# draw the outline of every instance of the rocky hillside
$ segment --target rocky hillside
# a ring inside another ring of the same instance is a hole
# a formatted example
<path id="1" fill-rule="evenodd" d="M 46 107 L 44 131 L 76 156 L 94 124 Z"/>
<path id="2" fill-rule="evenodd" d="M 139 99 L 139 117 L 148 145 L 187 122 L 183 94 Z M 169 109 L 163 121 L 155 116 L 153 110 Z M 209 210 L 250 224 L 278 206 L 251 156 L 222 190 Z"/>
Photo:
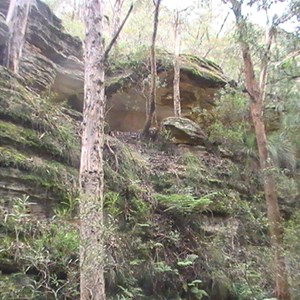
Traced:
<path id="1" fill-rule="evenodd" d="M 266 235 L 266 225 L 261 204 L 261 194 L 256 188 L 257 177 L 245 171 L 243 167 L 222 156 L 211 153 L 204 146 L 177 146 L 162 138 L 153 143 L 146 144 L 140 141 L 138 133 L 119 133 L 114 137 L 107 136 L 105 150 L 105 211 L 107 231 L 106 236 L 106 280 L 108 299 L 213 299 L 217 300 L 248 299 L 254 292 L 249 288 L 255 285 L 257 296 L 261 291 L 261 286 L 266 287 L 263 291 L 266 296 L 271 294 L 270 275 L 267 271 L 268 243 Z M 0 224 L 0 233 L 5 239 L 0 257 L 0 267 L 2 274 L 2 282 L 10 287 L 1 294 L 4 299 L 11 299 L 12 295 L 20 295 L 26 299 L 41 299 L 47 295 L 47 299 L 55 299 L 54 294 L 58 294 L 58 299 L 78 299 L 78 250 L 77 220 L 76 213 L 74 217 L 75 198 L 71 199 L 62 206 L 55 205 L 55 219 L 36 219 L 33 214 L 28 215 L 28 202 L 20 199 L 14 200 L 10 198 L 12 208 L 6 218 Z M 53 175 L 40 175 L 47 183 Z M 35 190 L 31 182 L 27 181 L 26 186 Z M 247 297 L 239 298 L 240 289 Z M 32 170 L 27 169 L 27 175 L 35 174 Z M 32 202 L 36 199 L 30 197 L 28 201 Z M 261 251 L 265 252 L 264 257 L 260 256 Z M 254 276 L 248 279 L 248 272 Z M 25 281 L 28 285 L 23 287 Z"/>
<path id="2" fill-rule="evenodd" d="M 82 107 L 83 81 L 82 44 L 80 40 L 64 33 L 61 22 L 42 1 L 37 0 L 31 9 L 24 53 L 20 66 L 20 75 L 17 77 L 1 66 L 0 82 L 1 120 L 1 151 L 3 175 L 1 184 L 4 198 L 25 194 L 49 206 L 57 196 L 62 199 L 72 192 L 69 183 L 75 181 L 79 159 L 79 135 L 80 111 Z M 112 60 L 108 69 L 107 90 L 108 100 L 107 121 L 111 131 L 137 131 L 142 129 L 145 121 L 145 98 L 149 73 L 147 65 L 147 51 L 141 50 L 131 56 Z M 184 55 L 181 59 L 181 83 L 183 112 L 187 115 L 195 108 L 200 107 L 206 108 L 212 105 L 214 93 L 227 81 L 220 68 L 211 62 L 196 57 Z M 172 56 L 162 51 L 159 56 L 159 64 L 158 71 L 161 83 L 158 92 L 158 104 L 157 117 L 159 121 L 168 116 L 172 116 Z M 5 44 L 8 34 L 4 18 L 7 11 L 9 0 L 0 3 L 0 46 Z M 68 104 L 73 109 L 67 108 Z"/>
<path id="3" fill-rule="evenodd" d="M 47 5 L 39 0 L 35 0 L 31 10 L 26 35 L 26 40 L 23 58 L 20 65 L 20 74 L 25 80 L 27 86 L 36 91 L 50 91 L 54 93 L 57 100 L 67 100 L 72 107 L 78 110 L 82 110 L 83 92 L 83 82 L 82 41 L 64 32 L 61 22 L 50 10 Z M 142 130 L 145 120 L 145 96 L 149 87 L 149 73 L 148 50 L 143 49 L 127 57 L 112 58 L 107 71 L 108 122 L 113 130 L 127 131 Z M 187 55 L 182 55 L 181 60 L 181 84 L 180 82 L 183 112 L 188 114 L 194 108 L 199 107 L 208 108 L 212 103 L 215 92 L 228 81 L 219 67 L 210 61 Z M 172 115 L 172 83 L 173 79 L 172 55 L 162 51 L 158 55 L 158 72 L 160 79 L 160 83 L 158 91 L 158 111 L 157 116 L 159 120 Z M 8 0 L 3 0 L 0 5 L 0 48 L 8 37 L 7 26 L 4 20 L 8 6 Z"/>
<path id="4" fill-rule="evenodd" d="M 143 142 L 138 135 L 145 122 L 145 104 L 148 87 L 149 69 L 147 50 L 142 49 L 128 57 L 112 57 L 107 72 L 107 119 L 108 127 L 104 152 L 105 160 L 106 275 L 107 299 L 179 299 L 244 300 L 270 298 L 272 294 L 269 245 L 263 201 L 255 159 L 247 160 L 224 151 L 210 141 L 205 127 L 196 123 L 195 111 L 211 110 L 215 104 L 215 93 L 229 81 L 220 68 L 210 61 L 189 55 L 182 55 L 180 59 L 181 71 L 180 85 L 184 118 L 172 118 L 172 85 L 173 71 L 171 54 L 162 51 L 158 52 L 158 69 L 159 79 L 157 117 L 162 130 L 151 142 Z M 60 21 L 43 2 L 36 0 L 30 14 L 30 20 L 26 35 L 26 43 L 19 76 L 14 75 L 4 67 L 0 67 L 0 201 L 0 237 L 3 241 L 0 251 L 0 299 L 78 299 L 78 246 L 77 183 L 80 149 L 80 129 L 83 87 L 82 42 L 64 32 Z M 0 54 L 7 38 L 7 27 L 4 19 L 9 1 L 3 0 L 0 4 Z"/>
<path id="5" fill-rule="evenodd" d="M 2 200 L 6 200 L 24 195 L 30 196 L 31 200 L 43 206 L 46 214 L 52 205 L 72 194 L 72 187 L 76 185 L 80 146 L 78 131 L 78 122 L 80 118 L 80 114 L 58 105 L 53 104 L 49 98 L 40 96 L 25 88 L 26 84 L 22 78 L 17 78 L 4 68 L 0 66 L 0 165 L 1 169 L 0 192 Z M 33 209 L 41 209 L 34 205 Z"/>

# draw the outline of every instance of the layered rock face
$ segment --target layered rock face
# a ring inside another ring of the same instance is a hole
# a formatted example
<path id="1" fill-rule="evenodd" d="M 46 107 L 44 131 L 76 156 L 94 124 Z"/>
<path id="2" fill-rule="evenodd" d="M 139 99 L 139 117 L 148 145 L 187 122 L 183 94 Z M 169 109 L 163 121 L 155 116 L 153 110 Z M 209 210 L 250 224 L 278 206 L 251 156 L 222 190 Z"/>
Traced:
<path id="1" fill-rule="evenodd" d="M 82 42 L 77 38 L 71 36 L 63 31 L 61 20 L 52 13 L 47 5 L 39 0 L 35 0 L 32 6 L 29 18 L 29 22 L 26 33 L 26 40 L 24 54 L 20 66 L 20 74 L 25 80 L 27 85 L 37 91 L 53 91 L 57 99 L 67 100 L 72 107 L 80 111 L 83 104 L 83 58 Z M 146 50 L 138 55 L 134 54 L 129 57 L 121 58 L 122 62 L 111 61 L 107 71 L 107 96 L 108 100 L 107 113 L 107 120 L 112 130 L 123 131 L 138 131 L 143 129 L 146 117 L 146 99 L 149 93 L 149 67 L 144 67 L 149 64 L 148 57 L 150 51 Z M 180 81 L 181 101 L 183 116 L 187 116 L 196 108 L 209 109 L 214 102 L 213 98 L 217 90 L 226 84 L 227 80 L 219 67 L 209 61 L 192 56 L 184 55 L 180 58 L 181 77 Z M 165 118 L 173 115 L 173 57 L 169 53 L 158 51 L 158 64 L 159 86 L 157 93 L 157 119 L 159 123 Z M 3 0 L 0 5 L 0 48 L 7 38 L 7 28 L 3 17 L 7 12 L 9 0 Z"/>
<path id="2" fill-rule="evenodd" d="M 124 71 L 124 67 L 120 67 L 115 71 L 125 75 L 119 77 L 118 80 L 125 80 L 120 89 L 108 95 L 108 122 L 112 130 L 125 131 L 138 131 L 142 130 L 146 120 L 146 102 L 149 92 L 149 68 L 141 72 L 147 64 L 148 52 L 143 53 L 136 56 L 141 57 L 145 57 L 137 63 L 133 57 L 129 58 Z M 226 84 L 228 80 L 219 67 L 210 61 L 187 55 L 180 56 L 180 67 L 181 71 L 180 78 L 180 88 L 182 112 L 183 116 L 189 116 L 194 109 L 209 109 L 213 106 L 215 93 Z M 174 76 L 172 55 L 166 52 L 159 52 L 157 56 L 158 58 L 158 70 L 159 82 L 157 92 L 156 115 L 159 125 L 163 119 L 174 115 L 173 108 L 173 80 Z"/>
<path id="3" fill-rule="evenodd" d="M 5 16 L 0 11 L 0 63 L 2 63 L 1 54 L 2 53 L 3 53 L 5 46 L 9 36 L 9 29 L 5 21 Z"/>
<path id="4" fill-rule="evenodd" d="M 0 15 L 0 46 L 6 45 L 5 44 L 8 38 L 8 27 L 5 21 L 5 17 L 1 12 Z"/>
<path id="5" fill-rule="evenodd" d="M 24 82 L 21 77 L 16 77 L 6 69 L 0 66 L 0 201 L 8 201 L 15 197 L 29 196 L 32 204 L 29 210 L 33 213 L 46 215 L 51 214 L 51 208 L 58 202 L 71 196 L 73 192 L 72 187 L 77 183 L 77 170 L 79 162 L 80 144 L 77 132 L 78 124 L 75 118 L 76 113 L 53 103 L 47 98 L 43 99 L 24 88 Z"/>
<path id="6" fill-rule="evenodd" d="M 61 22 L 42 1 L 35 0 L 31 9 L 26 35 L 26 41 L 20 66 L 20 74 L 17 76 L 0 66 L 0 198 L 5 200 L 26 195 L 38 205 L 32 205 L 34 210 L 50 211 L 48 204 L 67 197 L 72 191 L 72 187 L 76 182 L 80 149 L 79 129 L 83 97 L 83 75 L 82 44 L 80 40 L 65 33 Z M 144 126 L 146 114 L 146 99 L 149 92 L 149 84 L 148 49 L 142 53 L 134 54 L 130 57 L 124 57 L 119 61 L 112 59 L 107 70 L 107 120 L 111 130 L 124 131 L 140 131 Z M 219 67 L 211 62 L 192 56 L 183 55 L 180 59 L 181 75 L 180 89 L 183 115 L 187 117 L 194 108 L 210 108 L 214 102 L 213 98 L 216 91 L 226 84 L 227 80 Z M 172 57 L 169 53 L 158 51 L 158 65 L 159 85 L 157 93 L 157 116 L 158 122 L 173 115 L 173 72 Z M 9 0 L 1 0 L 0 5 L 0 50 L 4 48 L 9 35 L 5 17 L 9 4 Z M 53 98 L 67 100 L 77 111 L 63 107 L 59 101 L 54 103 Z M 54 91 L 55 96 L 45 92 Z"/>
<path id="7" fill-rule="evenodd" d="M 54 15 L 46 4 L 38 0 L 32 2 L 33 3 L 29 17 L 29 22 L 26 33 L 26 40 L 23 57 L 20 66 L 20 75 L 26 79 L 26 84 L 39 91 L 50 90 L 58 94 L 58 98 L 66 98 L 71 95 L 75 95 L 83 92 L 83 74 L 82 51 L 82 42 L 77 38 L 71 36 L 63 31 L 61 20 Z M 0 13 L 6 16 L 9 0 L 3 0 L 0 6 Z M 1 43 L 1 22 L 0 18 L 0 45 Z"/>
<path id="8" fill-rule="evenodd" d="M 58 202 L 69 197 L 72 193 L 77 181 L 77 171 L 79 163 L 80 141 L 77 131 L 79 121 L 81 117 L 79 113 L 65 108 L 59 104 L 52 101 L 53 95 L 41 97 L 38 94 L 51 90 L 58 93 L 59 98 L 64 98 L 83 91 L 82 44 L 80 40 L 63 32 L 61 20 L 54 16 L 47 5 L 38 0 L 33 2 L 26 34 L 26 41 L 20 66 L 20 74 L 17 76 L 0 66 L 0 201 L 8 201 L 15 197 L 29 196 L 32 204 L 29 210 L 35 214 L 51 215 L 51 208 Z M 9 4 L 9 0 L 1 0 L 0 5 L 0 51 L 4 49 L 6 42 L 9 37 L 9 31 L 5 18 Z"/>

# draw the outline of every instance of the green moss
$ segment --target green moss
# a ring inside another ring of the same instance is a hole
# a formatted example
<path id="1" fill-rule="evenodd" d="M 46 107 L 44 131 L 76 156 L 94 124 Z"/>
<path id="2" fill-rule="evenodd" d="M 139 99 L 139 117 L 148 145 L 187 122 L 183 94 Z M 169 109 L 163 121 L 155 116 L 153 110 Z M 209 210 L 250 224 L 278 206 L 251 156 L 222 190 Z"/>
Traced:
<path id="1" fill-rule="evenodd" d="M 111 76 L 119 72 L 120 76 L 111 78 L 110 84 L 114 86 L 119 86 L 124 87 L 145 78 L 149 75 L 149 70 L 148 66 L 149 62 L 149 48 L 142 47 L 129 56 L 123 57 L 122 56 L 116 57 L 112 57 L 109 68 L 106 73 Z M 197 80 L 204 81 L 208 84 L 215 85 L 225 85 L 227 79 L 219 66 L 208 60 L 191 55 L 180 55 L 180 67 L 182 71 L 193 76 Z M 157 65 L 158 73 L 167 70 L 173 70 L 173 54 L 161 49 L 157 49 Z"/>
<path id="2" fill-rule="evenodd" d="M 0 137 L 3 143 L 16 146 L 18 148 L 23 149 L 28 152 L 32 151 L 36 152 L 40 154 L 44 154 L 52 156 L 64 161 L 66 160 L 64 147 L 58 143 L 50 133 L 45 132 L 42 134 L 34 130 L 22 127 L 9 122 L 1 121 L 0 119 Z"/>
<path id="3" fill-rule="evenodd" d="M 30 158 L 27 157 L 14 149 L 7 147 L 0 147 L 0 163 L 2 167 L 16 167 L 27 171 L 29 169 L 27 165 Z"/>
<path id="4" fill-rule="evenodd" d="M 26 143 L 23 139 L 28 139 L 26 146 L 31 146 L 45 149 L 62 160 L 67 161 L 73 164 L 78 161 L 79 155 L 79 147 L 80 143 L 77 129 L 79 125 L 77 121 L 64 112 L 64 108 L 51 102 L 51 99 L 47 98 L 39 97 L 28 91 L 14 78 L 10 74 L 5 68 L 0 67 L 0 118 L 7 120 L 24 127 L 28 128 L 28 131 L 23 130 L 19 127 L 17 128 L 12 125 L 2 123 L 2 136 L 6 127 L 10 132 L 14 132 L 18 143 Z M 36 135 L 31 131 L 32 129 L 37 131 Z M 39 143 L 36 137 L 41 138 Z M 16 130 L 21 130 L 19 134 Z M 44 136 L 44 140 L 40 137 Z"/>
<path id="5" fill-rule="evenodd" d="M 169 172 L 162 172 L 160 173 L 152 174 L 151 178 L 151 182 L 155 190 L 155 191 L 159 193 L 164 192 L 165 194 L 172 193 L 176 187 L 176 183 L 177 177 L 176 179 L 176 174 Z"/>
<path id="6" fill-rule="evenodd" d="M 122 192 L 125 188 L 127 191 L 130 186 L 132 187 L 135 183 L 141 183 L 148 178 L 149 171 L 149 167 L 147 161 L 137 152 L 122 143 L 116 139 L 107 137 L 106 141 L 106 145 L 104 153 L 104 166 L 105 182 L 107 189 L 118 192 Z"/>
<path id="7" fill-rule="evenodd" d="M 77 170 L 73 168 L 63 165 L 55 161 L 45 160 L 32 156 L 27 156 L 27 154 L 22 153 L 13 148 L 1 146 L 0 149 L 0 167 L 9 168 L 14 168 L 23 171 L 23 173 L 18 175 L 20 179 L 26 180 L 30 182 L 34 182 L 44 188 L 49 189 L 62 197 L 66 193 L 71 192 L 77 179 Z"/>

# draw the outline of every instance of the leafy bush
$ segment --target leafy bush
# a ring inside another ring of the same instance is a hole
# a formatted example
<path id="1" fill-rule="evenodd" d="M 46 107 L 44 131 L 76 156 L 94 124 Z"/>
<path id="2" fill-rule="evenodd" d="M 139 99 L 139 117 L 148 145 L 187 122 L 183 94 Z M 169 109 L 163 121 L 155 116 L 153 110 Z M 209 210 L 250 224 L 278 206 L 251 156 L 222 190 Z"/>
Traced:
<path id="1" fill-rule="evenodd" d="M 5 219 L 0 221 L 0 235 L 5 237 L 5 243 L 1 243 L 0 256 L 0 262 L 6 262 L 14 266 L 15 272 L 11 275 L 0 274 L 1 284 L 5 285 L 7 288 L 0 289 L 0 299 L 40 299 L 40 297 L 51 299 L 75 299 L 78 295 L 78 286 L 79 280 L 78 267 L 78 256 L 79 238 L 77 230 L 71 223 L 59 218 L 48 220 L 42 220 L 34 217 L 28 214 L 28 207 L 29 203 L 28 198 L 22 199 L 18 198 L 13 200 L 13 204 L 11 209 L 0 208 L 5 212 Z"/>
<path id="2" fill-rule="evenodd" d="M 188 214 L 195 213 L 203 211 L 208 208 L 209 204 L 213 203 L 212 202 L 209 198 L 215 194 L 209 194 L 200 198 L 196 199 L 191 195 L 189 194 L 175 194 L 169 195 L 155 194 L 154 197 L 157 201 L 166 207 L 165 211 L 172 211 L 181 214 Z"/>
<path id="3" fill-rule="evenodd" d="M 298 299 L 300 296 L 300 238 L 300 214 L 297 212 L 286 224 L 285 229 L 284 242 L 286 249 L 286 260 L 290 276 L 290 282 L 293 298 L 294 299 Z"/>

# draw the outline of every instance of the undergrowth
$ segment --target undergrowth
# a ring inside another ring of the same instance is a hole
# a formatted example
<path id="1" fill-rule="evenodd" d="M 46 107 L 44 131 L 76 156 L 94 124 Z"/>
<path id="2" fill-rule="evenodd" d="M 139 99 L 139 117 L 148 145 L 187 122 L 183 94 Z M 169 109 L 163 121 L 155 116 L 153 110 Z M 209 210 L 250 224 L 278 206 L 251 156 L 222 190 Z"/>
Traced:
<path id="1" fill-rule="evenodd" d="M 267 227 L 267 221 L 262 204 L 262 195 L 257 191 L 251 194 L 236 190 L 233 186 L 232 179 L 243 181 L 238 172 L 238 167 L 226 160 L 201 152 L 185 150 L 177 153 L 166 161 L 164 168 L 157 169 L 159 162 L 151 164 L 145 155 L 141 155 L 131 146 L 125 145 L 110 137 L 105 144 L 105 181 L 106 190 L 104 198 L 105 233 L 105 248 L 106 252 L 105 275 L 107 299 L 183 299 L 187 300 L 206 299 L 232 299 L 243 300 L 272 298 L 272 280 L 271 257 Z M 70 197 L 69 201 L 57 208 L 52 219 L 44 220 L 35 219 L 27 214 L 28 199 L 15 199 L 10 211 L 2 206 L 2 212 L 5 217 L 0 223 L 0 233 L 4 239 L 0 250 L 1 284 L 6 289 L 0 289 L 0 299 L 53 299 L 79 299 L 78 244 L 78 224 L 74 216 L 78 203 Z M 287 225 L 286 238 L 286 246 L 297 235 L 299 220 L 295 220 Z M 294 243 L 288 250 L 287 257 L 294 260 L 297 248 Z M 295 261 L 291 261 L 289 269 L 293 274 L 299 269 Z M 297 279 L 291 281 L 297 294 Z M 14 266 L 13 270 L 4 269 L 7 265 Z M 155 155 L 152 147 L 149 153 Z M 245 190 L 249 188 L 246 181 Z"/>

